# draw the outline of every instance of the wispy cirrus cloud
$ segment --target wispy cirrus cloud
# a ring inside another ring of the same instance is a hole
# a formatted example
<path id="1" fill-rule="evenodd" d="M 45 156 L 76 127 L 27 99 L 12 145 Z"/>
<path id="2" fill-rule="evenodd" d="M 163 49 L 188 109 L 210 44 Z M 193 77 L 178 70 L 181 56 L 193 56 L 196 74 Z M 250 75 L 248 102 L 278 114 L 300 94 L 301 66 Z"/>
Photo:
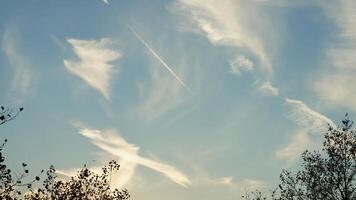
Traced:
<path id="1" fill-rule="evenodd" d="M 343 69 L 348 68 L 356 69 L 356 59 L 354 55 L 356 51 L 356 15 L 356 2 L 352 0 L 342 0 L 339 2 L 324 4 L 320 4 L 325 10 L 327 14 L 336 24 L 338 28 L 338 38 L 334 41 L 331 42 L 330 46 L 327 50 L 327 54 L 330 60 L 335 67 Z"/>
<path id="2" fill-rule="evenodd" d="M 333 121 L 324 115 L 312 109 L 308 106 L 302 101 L 299 100 L 286 98 L 285 102 L 291 109 L 291 113 L 290 111 L 289 117 L 299 125 L 306 128 L 311 131 L 314 132 L 319 132 L 327 130 L 327 126 L 328 124 L 331 126 L 336 127 L 336 126 Z"/>
<path id="3" fill-rule="evenodd" d="M 67 68 L 69 72 L 79 77 L 89 85 L 100 92 L 107 100 L 110 100 L 110 81 L 112 77 L 115 72 L 115 66 L 110 63 L 121 58 L 122 54 L 115 50 L 109 48 L 112 42 L 109 38 L 105 38 L 98 40 L 90 40 L 68 39 L 67 42 L 72 46 L 74 53 L 79 57 L 79 61 L 64 60 L 65 67 Z"/>
<path id="4" fill-rule="evenodd" d="M 235 52 L 233 58 L 229 60 L 230 66 L 229 72 L 234 74 L 240 76 L 243 71 L 250 71 L 254 70 L 258 78 L 263 80 L 267 83 L 258 88 L 259 91 L 265 94 L 276 96 L 278 95 L 278 88 L 270 84 L 273 77 L 272 57 L 277 51 L 280 41 L 275 39 L 273 35 L 275 35 L 274 31 L 279 28 L 276 21 L 272 24 L 266 8 L 261 2 L 257 1 L 229 0 L 216 1 L 212 0 L 176 0 L 172 10 L 184 16 L 186 21 L 181 29 L 185 31 L 189 31 L 201 35 L 209 40 L 211 44 L 218 46 L 232 47 Z M 246 51 L 254 57 L 254 63 L 250 59 L 240 53 L 245 54 Z M 274 51 L 266 51 L 272 47 Z M 258 71 L 253 69 L 259 69 Z"/>
<path id="5" fill-rule="evenodd" d="M 29 91 L 31 84 L 33 80 L 33 75 L 29 61 L 25 58 L 23 54 L 21 54 L 21 50 L 18 43 L 19 40 L 17 32 L 13 29 L 7 29 L 4 34 L 2 40 L 2 48 L 12 67 L 14 71 L 14 77 L 12 83 L 12 89 L 14 93 L 18 95 L 17 101 L 22 101 L 27 95 Z"/>
<path id="6" fill-rule="evenodd" d="M 314 87 L 320 99 L 325 102 L 330 106 L 342 107 L 349 108 L 356 111 L 356 100 L 355 102 L 356 94 L 356 89 L 352 86 L 356 85 L 356 81 L 355 77 L 356 73 L 348 72 L 337 72 L 337 73 L 325 75 L 321 76 L 318 81 L 314 83 Z"/>
<path id="7" fill-rule="evenodd" d="M 264 181 L 255 179 L 244 179 L 241 184 L 245 187 L 247 187 L 248 190 L 252 191 L 258 189 L 264 188 L 268 186 L 268 183 Z"/>
<path id="8" fill-rule="evenodd" d="M 128 182 L 134 173 L 136 165 L 141 165 L 156 171 L 164 175 L 174 182 L 182 186 L 186 187 L 190 185 L 191 183 L 188 177 L 183 173 L 174 167 L 170 165 L 150 159 L 138 155 L 139 147 L 129 143 L 116 132 L 117 131 L 111 130 L 103 131 L 84 128 L 79 131 L 80 134 L 90 139 L 92 143 L 98 147 L 105 152 L 112 156 L 117 157 L 120 161 L 121 166 L 126 167 L 126 172 L 130 172 L 128 177 L 126 173 L 124 178 L 118 176 L 117 180 L 121 180 L 121 182 L 115 184 L 120 187 Z"/>
<path id="9" fill-rule="evenodd" d="M 300 130 L 292 136 L 290 144 L 289 144 L 285 147 L 276 151 L 276 154 L 275 154 L 278 159 L 282 159 L 287 161 L 287 162 L 291 164 L 292 163 L 300 156 L 302 152 L 309 148 L 313 146 L 314 143 L 312 141 L 307 130 L 303 129 L 301 130 Z"/>
<path id="10" fill-rule="evenodd" d="M 335 36 L 329 41 L 328 48 L 325 49 L 325 53 L 329 63 L 331 63 L 332 70 L 320 73 L 321 75 L 314 83 L 313 87 L 322 102 L 328 106 L 339 107 L 345 107 L 353 109 L 351 110 L 356 110 L 356 102 L 351 100 L 355 98 L 356 91 L 355 87 L 350 86 L 355 84 L 356 68 L 356 56 L 355 58 L 356 50 L 356 2 L 352 0 L 343 0 L 336 2 L 320 3 L 320 7 L 324 8 L 325 13 L 335 24 Z"/>
<path id="11" fill-rule="evenodd" d="M 264 82 L 259 88 L 259 91 L 263 94 L 273 96 L 278 96 L 279 94 L 279 89 L 276 87 L 272 85 L 270 81 L 268 81 Z"/>
<path id="12" fill-rule="evenodd" d="M 288 115 L 288 117 L 301 127 L 296 133 L 292 136 L 290 144 L 283 148 L 276 151 L 276 158 L 287 160 L 290 164 L 294 162 L 300 155 L 304 151 L 309 148 L 317 148 L 321 145 L 312 140 L 311 136 L 316 133 L 321 134 L 327 130 L 328 124 L 333 127 L 337 127 L 336 126 L 333 121 L 326 116 L 312 109 L 302 101 L 300 100 L 286 98 L 285 101 L 286 105 L 289 106 L 291 111 Z"/>
<path id="13" fill-rule="evenodd" d="M 234 59 L 230 61 L 230 72 L 235 75 L 240 76 L 241 76 L 242 71 L 250 71 L 254 70 L 254 64 L 251 60 L 247 58 L 243 55 L 239 55 L 234 58 Z"/>
<path id="14" fill-rule="evenodd" d="M 185 99 L 183 95 L 183 89 L 179 83 L 175 80 L 170 77 L 165 75 L 162 71 L 153 66 L 152 65 L 150 73 L 150 84 L 146 87 L 144 91 L 141 91 L 142 96 L 145 96 L 144 101 L 140 102 L 137 106 L 135 112 L 141 117 L 145 120 L 151 122 L 155 120 L 163 115 L 167 112 L 175 108 L 182 103 Z"/>
<path id="15" fill-rule="evenodd" d="M 257 56 L 261 64 L 261 68 L 268 74 L 272 74 L 273 68 L 272 70 L 271 59 L 267 53 L 263 38 L 259 35 L 259 31 L 256 31 L 256 23 L 262 26 L 266 26 L 266 19 L 261 16 L 261 10 L 253 2 L 249 2 L 238 0 L 224 0 L 220 1 L 208 0 L 177 0 L 173 7 L 184 15 L 189 22 L 193 24 L 193 28 L 185 27 L 185 29 L 198 33 L 206 37 L 212 44 L 217 45 L 230 46 L 238 48 L 238 49 L 245 48 L 249 50 Z M 249 14 L 253 13 L 253 17 Z"/>

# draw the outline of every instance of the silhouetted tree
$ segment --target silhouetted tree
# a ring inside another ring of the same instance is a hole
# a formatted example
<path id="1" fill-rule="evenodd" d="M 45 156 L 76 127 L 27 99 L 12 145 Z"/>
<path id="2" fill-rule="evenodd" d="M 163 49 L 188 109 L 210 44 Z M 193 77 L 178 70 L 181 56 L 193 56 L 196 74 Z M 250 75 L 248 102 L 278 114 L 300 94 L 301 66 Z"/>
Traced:
<path id="1" fill-rule="evenodd" d="M 302 155 L 302 163 L 301 170 L 295 173 L 285 170 L 283 170 L 280 176 L 280 183 L 277 189 L 272 194 L 269 199 L 298 200 L 356 200 L 356 182 L 355 178 L 356 170 L 356 131 L 352 129 L 353 123 L 346 114 L 345 118 L 342 122 L 341 126 L 335 127 L 329 126 L 328 130 L 324 137 L 323 148 L 319 151 L 305 151 Z M 267 199 L 257 191 L 249 196 L 244 196 L 245 199 Z M 258 195 L 253 195 L 257 193 Z"/>
<path id="2" fill-rule="evenodd" d="M 42 186 L 35 183 L 40 181 L 40 175 L 44 172 L 42 169 L 41 173 L 34 177 L 33 180 L 24 181 L 29 173 L 26 163 L 22 163 L 22 172 L 18 174 L 13 172 L 5 163 L 5 157 L 3 154 L 3 148 L 7 141 L 6 138 L 4 142 L 0 147 L 0 200 L 17 200 L 21 199 L 32 200 L 124 200 L 129 198 L 130 196 L 127 190 L 111 189 L 110 185 L 112 173 L 117 172 L 120 166 L 116 161 L 110 161 L 108 165 L 103 167 L 101 174 L 97 174 L 91 171 L 85 166 L 79 171 L 77 175 L 66 180 L 62 180 L 58 179 L 55 168 L 52 165 L 46 172 L 47 177 L 44 180 Z M 24 109 L 22 108 L 15 112 L 11 109 L 5 109 L 4 107 L 0 107 L 0 125 L 13 119 Z"/>
<path id="3" fill-rule="evenodd" d="M 26 163 L 22 163 L 21 168 L 22 166 L 22 172 L 16 174 L 6 165 L 5 161 L 5 157 L 3 154 L 3 148 L 7 142 L 6 138 L 0 146 L 0 199 L 13 200 L 21 199 L 24 189 L 32 187 L 33 183 L 40 180 L 39 175 L 32 179 L 34 180 L 24 181 L 24 179 L 28 176 L 29 172 Z M 22 107 L 15 111 L 12 109 L 1 106 L 0 109 L 0 125 L 4 124 L 4 123 L 14 119 L 23 109 Z"/>
<path id="4" fill-rule="evenodd" d="M 101 174 L 97 174 L 91 171 L 85 166 L 78 173 L 75 177 L 71 177 L 70 180 L 58 180 L 55 170 L 52 165 L 47 172 L 47 177 L 43 183 L 43 188 L 35 189 L 36 190 L 31 189 L 25 196 L 25 200 L 121 200 L 128 199 L 130 195 L 126 189 L 121 190 L 117 189 L 111 189 L 110 187 L 111 177 L 112 173 L 118 171 L 120 166 L 116 161 L 110 161 L 108 165 L 103 167 Z"/>
<path id="5" fill-rule="evenodd" d="M 31 188 L 33 183 L 40 180 L 39 175 L 37 176 L 32 180 L 25 182 L 24 179 L 28 176 L 29 172 L 27 168 L 27 164 L 26 163 L 22 163 L 22 172 L 18 174 L 14 174 L 11 169 L 9 169 L 7 165 L 5 163 L 5 158 L 3 154 L 3 148 L 7 141 L 6 139 L 3 144 L 0 147 L 0 199 L 13 200 L 21 199 L 23 195 L 23 190 L 24 192 L 27 188 Z"/>

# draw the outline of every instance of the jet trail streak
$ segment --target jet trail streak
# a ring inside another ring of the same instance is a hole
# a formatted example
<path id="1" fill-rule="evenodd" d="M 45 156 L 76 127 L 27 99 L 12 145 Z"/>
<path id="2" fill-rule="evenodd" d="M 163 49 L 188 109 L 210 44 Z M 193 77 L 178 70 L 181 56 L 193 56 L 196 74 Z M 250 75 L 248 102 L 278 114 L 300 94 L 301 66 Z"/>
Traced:
<path id="1" fill-rule="evenodd" d="M 179 83 L 191 93 L 192 93 L 192 91 L 181 79 L 167 63 L 154 51 L 154 49 L 149 46 L 149 45 L 136 31 L 131 28 L 130 28 L 133 33 L 136 37 L 149 51 L 154 57 L 158 59 L 158 60 L 170 73 Z"/>

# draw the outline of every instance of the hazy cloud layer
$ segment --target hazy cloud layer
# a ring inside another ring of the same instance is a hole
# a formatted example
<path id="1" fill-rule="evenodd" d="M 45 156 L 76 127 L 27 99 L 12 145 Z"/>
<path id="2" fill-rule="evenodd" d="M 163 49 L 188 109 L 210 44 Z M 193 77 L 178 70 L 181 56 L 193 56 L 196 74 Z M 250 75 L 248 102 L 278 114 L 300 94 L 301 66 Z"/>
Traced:
<path id="1" fill-rule="evenodd" d="M 22 101 L 27 95 L 29 91 L 31 83 L 32 83 L 33 75 L 29 61 L 21 54 L 21 50 L 18 43 L 19 39 L 15 30 L 11 29 L 7 29 L 4 34 L 2 40 L 2 48 L 6 56 L 7 57 L 14 72 L 14 77 L 12 83 L 12 89 L 14 93 L 18 95 L 16 101 Z"/>
<path id="2" fill-rule="evenodd" d="M 68 43 L 71 44 L 74 52 L 78 57 L 79 61 L 64 60 L 65 67 L 73 74 L 79 77 L 89 85 L 100 92 L 107 100 L 110 100 L 110 81 L 115 73 L 115 66 L 109 63 L 116 60 L 121 57 L 121 53 L 112 49 L 111 50 L 109 46 L 113 43 L 109 38 L 104 38 L 100 40 L 90 40 L 68 39 Z"/>
<path id="3" fill-rule="evenodd" d="M 356 73 L 343 72 L 322 76 L 314 85 L 315 88 L 319 97 L 323 102 L 327 102 L 328 105 L 332 106 L 349 108 L 356 111 L 356 100 L 355 102 L 356 94 L 356 88 L 354 87 L 356 84 L 356 78 L 355 80 Z"/>
<path id="4" fill-rule="evenodd" d="M 328 48 L 325 49 L 327 59 L 333 69 L 330 71 L 322 72 L 320 77 L 314 82 L 314 88 L 319 96 L 321 101 L 328 106 L 339 107 L 346 107 L 356 111 L 356 104 L 354 100 L 356 92 L 355 84 L 356 68 L 356 19 L 356 1 L 352 0 L 341 0 L 339 1 L 331 2 L 324 4 L 320 2 L 320 6 L 325 10 L 326 15 L 330 17 L 336 25 L 336 31 L 337 34 L 333 39 L 329 41 Z"/>
<path id="5" fill-rule="evenodd" d="M 309 134 L 307 130 L 303 129 L 301 130 L 300 130 L 292 136 L 290 143 L 285 147 L 281 149 L 277 150 L 276 155 L 277 158 L 285 160 L 289 163 L 292 163 L 300 157 L 301 153 L 307 149 L 310 149 L 314 144 L 309 136 Z"/>

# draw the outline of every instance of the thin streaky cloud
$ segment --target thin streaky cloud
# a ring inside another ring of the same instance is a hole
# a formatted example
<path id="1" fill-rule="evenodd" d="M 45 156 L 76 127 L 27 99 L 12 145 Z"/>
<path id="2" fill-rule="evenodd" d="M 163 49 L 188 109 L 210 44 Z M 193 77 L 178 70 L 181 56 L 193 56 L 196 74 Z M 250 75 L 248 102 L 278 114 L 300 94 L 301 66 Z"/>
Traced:
<path id="1" fill-rule="evenodd" d="M 331 126 L 336 127 L 336 126 L 333 121 L 324 115 L 312 109 L 302 101 L 299 100 L 286 98 L 285 101 L 287 105 L 291 107 L 291 111 L 289 115 L 289 117 L 299 125 L 305 128 L 307 128 L 312 132 L 320 132 L 324 130 L 326 130 L 328 124 Z"/>
<path id="2" fill-rule="evenodd" d="M 299 131 L 293 135 L 289 144 L 285 147 L 276 151 L 275 156 L 279 159 L 285 160 L 290 164 L 294 163 L 294 161 L 298 159 L 302 152 L 308 149 L 314 145 L 315 145 L 312 141 L 307 130 L 305 129 Z"/>
<path id="3" fill-rule="evenodd" d="M 134 163 L 133 167 L 136 167 L 136 163 L 137 164 L 147 167 L 161 173 L 167 177 L 174 182 L 184 187 L 188 187 L 191 183 L 188 177 L 183 173 L 174 167 L 170 165 L 139 156 L 138 153 L 139 147 L 129 143 L 123 138 L 116 133 L 116 131 L 111 130 L 103 132 L 99 130 L 85 129 L 81 129 L 79 133 L 84 136 L 90 139 L 92 143 L 107 153 L 118 158 L 123 161 L 127 161 L 130 163 Z M 127 181 L 130 179 L 128 177 Z"/>
<path id="4" fill-rule="evenodd" d="M 286 98 L 285 103 L 289 106 L 291 110 L 288 116 L 291 119 L 301 127 L 302 129 L 297 132 L 292 136 L 289 144 L 285 147 L 277 150 L 275 154 L 277 158 L 285 160 L 290 164 L 294 163 L 294 162 L 300 155 L 304 150 L 308 148 L 309 150 L 318 148 L 321 146 L 317 142 L 312 140 L 311 134 L 320 133 L 324 133 L 327 129 L 328 124 L 333 127 L 337 127 L 332 120 L 326 116 L 312 109 L 307 105 L 303 101 L 294 99 Z"/>
<path id="5" fill-rule="evenodd" d="M 11 29 L 7 29 L 4 34 L 2 41 L 2 48 L 5 54 L 8 59 L 10 64 L 14 71 L 14 77 L 12 83 L 12 88 L 15 93 L 19 95 L 15 100 L 21 103 L 28 94 L 31 85 L 33 81 L 33 74 L 30 65 L 28 61 L 21 52 L 20 48 L 18 43 L 19 39 L 15 30 Z"/>
<path id="6" fill-rule="evenodd" d="M 245 48 L 252 52 L 257 56 L 262 68 L 266 73 L 267 77 L 271 76 L 273 72 L 271 60 L 266 50 L 265 39 L 264 37 L 270 33 L 265 34 L 267 29 L 261 30 L 265 35 L 260 34 L 260 31 L 255 31 L 261 27 L 255 25 L 257 24 L 266 27 L 269 22 L 266 16 L 261 15 L 262 11 L 258 5 L 256 5 L 249 1 L 233 0 L 223 0 L 219 1 L 213 0 L 176 0 L 173 6 L 173 10 L 176 11 L 186 19 L 183 28 L 190 32 L 197 33 L 207 38 L 213 45 L 228 46 L 234 47 L 238 50 Z M 273 30 L 272 28 L 267 31 Z"/>
<path id="7" fill-rule="evenodd" d="M 320 5 L 325 11 L 326 15 L 330 17 L 335 24 L 334 37 L 328 44 L 327 48 L 324 51 L 327 59 L 327 63 L 331 65 L 332 70 L 325 71 L 321 71 L 320 75 L 313 82 L 315 92 L 317 93 L 321 103 L 325 106 L 329 107 L 340 108 L 344 107 L 356 111 L 356 101 L 354 100 L 356 96 L 356 91 L 355 87 L 349 87 L 355 85 L 356 67 L 356 59 L 355 55 L 356 49 L 356 1 L 352 0 L 344 0 L 327 3 L 328 4 L 320 3 Z"/>
<path id="8" fill-rule="evenodd" d="M 146 40 L 137 33 L 134 29 L 130 28 L 132 32 L 135 36 L 149 51 L 168 71 L 180 84 L 181 85 L 185 88 L 191 93 L 192 93 L 192 91 L 186 84 L 175 72 L 170 66 L 166 63 L 146 41 Z"/>

